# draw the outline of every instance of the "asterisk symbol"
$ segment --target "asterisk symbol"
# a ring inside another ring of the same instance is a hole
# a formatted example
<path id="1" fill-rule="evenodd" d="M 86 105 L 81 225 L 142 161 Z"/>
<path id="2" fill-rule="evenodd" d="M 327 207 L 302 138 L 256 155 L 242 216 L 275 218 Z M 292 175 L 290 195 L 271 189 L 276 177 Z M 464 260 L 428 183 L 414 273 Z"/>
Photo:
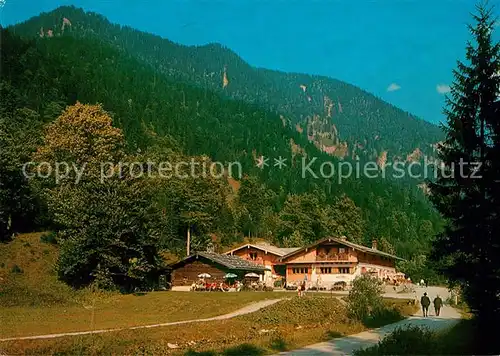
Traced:
<path id="1" fill-rule="evenodd" d="M 260 156 L 257 160 L 256 166 L 262 169 L 266 166 L 268 166 L 269 165 L 267 161 L 270 159 L 268 158 L 263 157 L 265 156 Z"/>
<path id="2" fill-rule="evenodd" d="M 286 162 L 285 164 L 286 158 L 281 157 L 280 155 L 278 159 L 274 158 L 274 166 L 280 168 L 278 169 L 283 169 L 281 168 L 286 167 Z"/>

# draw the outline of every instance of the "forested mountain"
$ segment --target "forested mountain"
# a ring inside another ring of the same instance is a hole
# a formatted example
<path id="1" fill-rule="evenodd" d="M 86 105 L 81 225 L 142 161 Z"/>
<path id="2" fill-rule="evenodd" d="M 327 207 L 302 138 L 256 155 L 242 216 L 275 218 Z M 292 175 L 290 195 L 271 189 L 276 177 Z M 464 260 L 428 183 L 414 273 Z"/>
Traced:
<path id="1" fill-rule="evenodd" d="M 370 158 L 368 153 L 353 161 L 348 142 L 340 141 L 337 126 L 329 126 L 329 116 L 353 120 L 352 134 L 361 129 L 361 122 L 353 116 L 356 108 L 363 108 L 376 128 L 379 114 L 386 118 L 388 110 L 396 114 L 389 118 L 406 128 L 390 130 L 383 122 L 379 126 L 392 133 L 392 138 L 375 140 L 376 145 L 392 142 L 400 156 L 413 150 L 413 145 L 402 148 L 410 139 L 399 136 L 411 131 L 413 140 L 420 133 L 429 140 L 435 127 L 407 117 L 408 127 L 399 119 L 400 111 L 351 86 L 328 79 L 324 83 L 337 83 L 338 98 L 326 107 L 326 113 L 312 118 L 307 105 L 314 102 L 314 96 L 300 105 L 295 93 L 282 94 L 302 82 L 308 87 L 298 93 L 309 94 L 318 78 L 252 69 L 231 52 L 218 46 L 198 48 L 183 47 L 150 35 L 110 25 L 102 17 L 66 7 L 9 29 L 1 29 L 0 172 L 0 240 L 8 239 L 15 232 L 46 228 L 56 230 L 62 253 L 59 268 L 60 277 L 76 286 L 88 284 L 90 274 L 121 284 L 114 276 L 128 276 L 139 281 L 158 267 L 158 252 L 167 250 L 180 256 L 184 254 L 186 230 L 192 231 L 192 249 L 203 249 L 212 241 L 220 250 L 248 236 L 259 237 L 281 246 L 302 246 L 329 235 L 346 235 L 348 239 L 367 244 L 377 238 L 381 249 L 409 258 L 425 253 L 433 236 L 441 229 L 442 220 L 412 179 L 387 179 L 379 174 L 378 178 L 354 173 L 340 182 L 336 173 L 329 179 L 303 173 L 304 162 L 316 159 L 311 167 L 316 174 L 322 165 L 334 166 L 340 162 L 365 163 Z M 217 179 L 202 176 L 168 180 L 113 178 L 100 183 L 97 173 L 102 157 L 141 162 L 241 162 L 242 175 Z M 21 170 L 23 163 L 31 161 L 54 163 L 62 159 L 72 164 L 87 164 L 93 173 L 77 184 L 67 177 L 61 182 L 44 179 L 26 179 Z M 228 75 L 225 88 L 220 89 L 222 77 L 210 84 L 199 84 L 195 76 L 179 70 L 190 61 L 210 62 L 229 58 L 241 68 L 241 79 Z M 155 40 L 171 49 L 164 64 L 153 65 L 149 57 L 111 42 L 116 37 L 131 45 L 156 46 L 134 40 L 134 36 Z M 340 157 L 318 149 L 318 136 L 351 154 Z M 287 159 L 285 168 L 275 168 L 273 160 L 280 157 Z M 262 156 L 269 158 L 268 167 L 255 165 Z M 41 22 L 43 28 L 36 37 L 29 36 Z M 317 132 L 311 140 L 305 134 L 307 128 Z M 290 122 L 305 123 L 303 132 Z M 419 126 L 428 128 L 429 132 L 417 131 Z"/>
<path id="2" fill-rule="evenodd" d="M 202 88 L 206 88 L 223 96 L 258 105 L 269 111 L 281 114 L 282 123 L 292 127 L 326 153 L 342 158 L 359 156 L 369 159 L 396 160 L 401 161 L 418 159 L 423 155 L 433 155 L 435 144 L 443 139 L 442 132 L 438 127 L 413 116 L 352 85 L 331 78 L 292 73 L 286 73 L 252 67 L 230 50 L 218 44 L 211 44 L 203 46 L 183 46 L 151 34 L 138 31 L 129 27 L 112 24 L 103 16 L 72 7 L 61 7 L 49 13 L 44 13 L 12 28 L 15 33 L 29 37 L 57 37 L 62 35 L 95 40 L 105 43 L 149 65 L 157 74 L 161 74 L 176 82 L 183 82 Z M 151 85 L 155 85 L 156 75 Z"/>
<path id="3" fill-rule="evenodd" d="M 241 161 L 244 174 L 259 177 L 275 195 L 269 203 L 272 211 L 279 213 L 288 200 L 287 195 L 318 191 L 325 196 L 317 201 L 318 205 L 333 203 L 334 198 L 346 194 L 360 208 L 365 227 L 361 237 L 368 242 L 375 237 L 385 237 L 402 255 L 409 256 L 420 247 L 425 247 L 431 236 L 439 227 L 439 217 L 429 205 L 422 193 L 412 185 L 395 185 L 382 178 L 370 179 L 363 177 L 346 179 L 340 184 L 334 179 L 317 179 L 309 175 L 302 179 L 300 161 L 305 156 L 318 156 L 316 169 L 322 162 L 336 160 L 320 152 L 296 131 L 282 125 L 279 116 L 243 102 L 225 99 L 211 92 L 182 84 L 158 75 L 150 67 L 97 39 L 76 39 L 70 36 L 64 36 L 24 41 L 4 30 L 2 34 L 2 97 L 11 100 L 3 100 L 2 105 L 11 113 L 17 108 L 29 108 L 38 114 L 42 121 L 49 122 L 59 115 L 65 105 L 74 104 L 77 100 L 84 103 L 103 103 L 104 107 L 114 118 L 114 124 L 123 129 L 130 151 L 144 150 L 151 146 L 151 138 L 146 133 L 153 130 L 156 135 L 168 138 L 163 145 L 190 155 L 208 155 L 213 161 Z M 261 169 L 255 166 L 255 156 L 274 157 L 283 156 L 296 161 L 286 169 Z M 249 205 L 255 204 L 264 209 L 265 202 L 257 196 Z M 259 236 L 264 228 L 251 227 L 247 231 Z M 314 213 L 305 209 L 304 214 Z"/>

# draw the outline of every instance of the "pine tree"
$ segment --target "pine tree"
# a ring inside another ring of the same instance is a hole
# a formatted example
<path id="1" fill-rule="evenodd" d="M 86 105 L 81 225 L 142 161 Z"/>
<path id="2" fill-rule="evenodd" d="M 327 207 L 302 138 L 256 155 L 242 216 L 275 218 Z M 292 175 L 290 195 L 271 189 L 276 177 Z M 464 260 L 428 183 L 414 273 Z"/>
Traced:
<path id="1" fill-rule="evenodd" d="M 432 254 L 433 259 L 440 262 L 443 271 L 452 285 L 461 285 L 467 302 L 480 321 L 485 321 L 487 326 L 495 319 L 500 321 L 500 256 L 498 216 L 500 205 L 498 190 L 500 175 L 498 156 L 493 156 L 500 148 L 498 115 L 493 113 L 499 87 L 499 79 L 497 74 L 500 69 L 500 46 L 491 39 L 496 20 L 492 18 L 492 10 L 484 5 L 479 5 L 474 16 L 475 26 L 468 26 L 474 40 L 466 45 L 466 63 L 458 62 L 458 68 L 454 72 L 455 80 L 448 98 L 445 113 L 447 117 L 447 123 L 444 128 L 447 136 L 440 148 L 443 167 L 436 183 L 431 184 L 432 199 L 438 209 L 448 221 L 448 225 L 443 233 L 437 237 Z"/>

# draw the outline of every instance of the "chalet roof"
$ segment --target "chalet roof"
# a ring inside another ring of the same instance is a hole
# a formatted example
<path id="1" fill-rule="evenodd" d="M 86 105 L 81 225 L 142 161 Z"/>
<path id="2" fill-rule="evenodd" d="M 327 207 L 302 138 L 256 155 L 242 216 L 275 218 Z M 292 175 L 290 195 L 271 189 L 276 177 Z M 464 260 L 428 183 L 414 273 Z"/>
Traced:
<path id="1" fill-rule="evenodd" d="M 280 250 L 284 252 L 285 256 L 287 254 L 289 254 L 296 251 L 300 249 L 300 247 L 296 247 L 292 248 L 280 248 Z"/>
<path id="2" fill-rule="evenodd" d="M 302 250 L 313 248 L 323 243 L 328 242 L 336 242 L 360 251 L 367 253 L 381 256 L 393 259 L 402 260 L 403 259 L 394 255 L 375 249 L 365 246 L 354 243 L 349 241 L 344 238 L 329 237 L 321 240 L 315 243 L 305 247 L 295 250 L 285 255 L 280 259 L 284 259 L 294 255 L 299 252 L 304 251 Z"/>
<path id="3" fill-rule="evenodd" d="M 273 254 L 280 257 L 284 256 L 290 253 L 299 249 L 301 249 L 299 247 L 295 248 L 282 248 L 278 247 L 266 242 L 258 242 L 256 243 L 251 244 L 253 243 L 244 244 L 236 248 L 226 252 L 225 254 L 229 254 L 233 252 L 237 251 L 243 248 L 254 247 L 252 248 L 258 249 L 265 252 Z"/>
<path id="4" fill-rule="evenodd" d="M 237 256 L 228 255 L 215 253 L 211 252 L 197 252 L 170 266 L 174 269 L 194 259 L 204 258 L 230 269 L 234 270 L 251 271 L 265 271 L 265 267 L 243 259 Z"/>

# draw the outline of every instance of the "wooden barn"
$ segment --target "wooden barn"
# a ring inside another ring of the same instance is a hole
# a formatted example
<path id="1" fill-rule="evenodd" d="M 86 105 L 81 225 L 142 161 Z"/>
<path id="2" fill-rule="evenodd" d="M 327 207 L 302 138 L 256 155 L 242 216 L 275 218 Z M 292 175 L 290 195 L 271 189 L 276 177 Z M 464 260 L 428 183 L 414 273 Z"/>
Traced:
<path id="1" fill-rule="evenodd" d="M 210 281 L 222 281 L 227 273 L 232 273 L 237 275 L 239 279 L 243 278 L 245 274 L 252 272 L 261 275 L 266 271 L 265 267 L 243 259 L 237 256 L 226 255 L 209 252 L 198 252 L 172 265 L 171 282 L 173 287 L 180 286 L 189 286 L 193 283 L 199 281 L 198 274 L 207 273 L 211 275 Z"/>

